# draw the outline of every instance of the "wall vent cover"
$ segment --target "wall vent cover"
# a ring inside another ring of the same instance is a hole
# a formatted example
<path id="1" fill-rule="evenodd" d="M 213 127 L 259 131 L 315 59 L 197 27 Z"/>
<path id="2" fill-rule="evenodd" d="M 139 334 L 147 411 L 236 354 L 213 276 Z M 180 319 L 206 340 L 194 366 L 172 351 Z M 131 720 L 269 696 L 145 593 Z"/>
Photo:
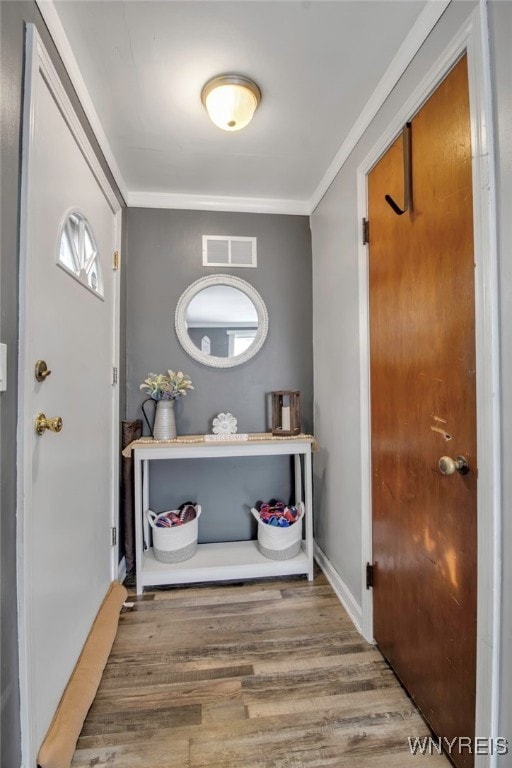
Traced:
<path id="1" fill-rule="evenodd" d="M 228 267 L 257 267 L 257 237 L 203 235 L 202 242 L 203 266 Z"/>

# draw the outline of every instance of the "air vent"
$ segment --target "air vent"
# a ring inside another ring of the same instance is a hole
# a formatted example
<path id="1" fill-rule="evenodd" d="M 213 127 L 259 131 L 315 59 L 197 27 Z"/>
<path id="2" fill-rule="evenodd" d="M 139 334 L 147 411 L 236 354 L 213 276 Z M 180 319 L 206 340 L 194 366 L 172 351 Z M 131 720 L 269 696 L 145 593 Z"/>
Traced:
<path id="1" fill-rule="evenodd" d="M 224 266 L 233 267 L 257 267 L 257 238 L 237 236 L 238 237 L 223 236 L 203 235 L 203 266 L 213 266 L 220 267 Z"/>

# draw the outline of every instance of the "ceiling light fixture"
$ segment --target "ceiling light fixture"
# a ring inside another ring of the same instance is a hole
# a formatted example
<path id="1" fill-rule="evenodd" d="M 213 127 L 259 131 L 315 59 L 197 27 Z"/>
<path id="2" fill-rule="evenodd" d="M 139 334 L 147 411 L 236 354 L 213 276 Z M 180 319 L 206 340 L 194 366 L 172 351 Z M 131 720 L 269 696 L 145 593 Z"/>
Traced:
<path id="1" fill-rule="evenodd" d="M 248 78 L 240 75 L 225 75 L 215 77 L 204 86 L 201 94 L 201 98 L 212 122 L 220 128 L 227 131 L 236 131 L 245 127 L 251 120 L 255 111 L 261 100 L 261 92 L 257 84 Z"/>

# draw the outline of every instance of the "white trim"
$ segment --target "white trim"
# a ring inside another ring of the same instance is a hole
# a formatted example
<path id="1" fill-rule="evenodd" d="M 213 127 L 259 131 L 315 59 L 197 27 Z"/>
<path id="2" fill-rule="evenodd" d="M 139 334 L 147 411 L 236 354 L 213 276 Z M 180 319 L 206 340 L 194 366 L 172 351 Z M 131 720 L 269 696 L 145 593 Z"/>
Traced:
<path id="1" fill-rule="evenodd" d="M 34 95 L 39 63 L 37 45 L 38 36 L 33 25 L 26 26 L 24 93 L 22 127 L 20 235 L 19 290 L 20 294 L 19 315 L 18 364 L 17 482 L 17 526 L 16 530 L 17 548 L 16 562 L 17 576 L 18 632 L 21 739 L 21 752 L 23 765 L 32 764 L 30 747 L 34 741 L 33 724 L 29 716 L 34 710 L 33 692 L 30 684 L 29 665 L 28 661 L 31 657 L 32 648 L 26 628 L 30 606 L 24 600 L 27 571 L 31 564 L 24 559 L 25 519 L 25 509 L 31 507 L 31 485 L 24 472 L 24 467 L 29 466 L 30 456 L 30 447 L 25 440 L 25 426 L 30 418 L 26 393 L 28 389 L 25 375 L 21 374 L 27 355 L 26 315 L 30 305 L 21 286 L 27 285 L 27 261 L 25 256 L 28 251 L 27 211 L 29 199 L 28 179 L 29 169 L 33 163 L 33 149 L 32 144 L 35 107 L 35 99 Z"/>
<path id="2" fill-rule="evenodd" d="M 27 256 L 29 248 L 27 223 L 30 203 L 28 182 L 33 164 L 33 150 L 35 107 L 34 94 L 39 75 L 43 78 L 114 216 L 116 231 L 116 242 L 120 243 L 121 225 L 121 206 L 98 160 L 34 24 L 26 24 L 25 68 L 22 137 L 20 227 L 19 310 L 18 383 L 17 462 L 17 567 L 18 635 L 21 729 L 21 745 L 23 762 L 27 765 L 34 762 L 35 741 L 31 714 L 34 710 L 33 692 L 29 675 L 30 668 L 29 661 L 34 654 L 27 628 L 30 622 L 31 606 L 26 594 L 27 575 L 31 566 L 24 556 L 26 510 L 31 508 L 32 483 L 25 470 L 31 463 L 31 449 L 27 434 L 31 428 L 33 416 L 29 411 L 28 384 L 33 381 L 33 361 L 27 359 L 27 318 L 30 311 L 30 303 L 26 294 L 27 275 Z M 113 397 L 113 418 L 114 422 L 112 488 L 113 514 L 117 515 L 118 483 L 118 392 L 115 386 Z M 114 284 L 113 319 L 115 340 L 119 333 L 119 286 Z M 118 362 L 119 346 L 118 340 L 115 344 L 114 357 Z"/>
<path id="3" fill-rule="evenodd" d="M 126 557 L 124 555 L 118 565 L 117 579 L 122 585 L 127 575 Z"/>
<path id="4" fill-rule="evenodd" d="M 112 280 L 113 300 L 113 339 L 112 348 L 113 356 L 112 365 L 117 371 L 117 375 L 112 380 L 112 422 L 111 426 L 113 459 L 112 464 L 111 497 L 111 526 L 117 530 L 116 542 L 111 549 L 111 578 L 115 579 L 117 574 L 119 555 L 119 533 L 120 529 L 119 512 L 119 477 L 120 467 L 119 463 L 120 449 L 119 400 L 120 337 L 121 297 L 121 274 L 123 263 L 121 247 L 122 235 L 122 209 L 116 213 L 114 225 L 115 229 L 114 242 L 114 250 L 118 252 L 117 269 L 113 270 Z"/>
<path id="5" fill-rule="evenodd" d="M 428 0 L 425 6 L 385 72 L 325 173 L 312 196 L 310 202 L 310 212 L 314 211 L 358 142 L 414 57 L 449 4 L 450 0 Z"/>
<path id="6" fill-rule="evenodd" d="M 501 434 L 499 350 L 499 293 L 494 141 L 490 55 L 488 39 L 487 8 L 485 0 L 480 0 L 468 38 L 468 59 L 471 124 L 471 138 L 473 150 L 473 189 L 475 261 L 476 354 L 477 404 L 478 506 L 478 530 L 477 637 L 476 732 L 496 739 L 499 733 L 501 606 Z M 475 768 L 498 765 L 498 758 L 495 754 L 490 760 L 475 758 Z"/>
<path id="7" fill-rule="evenodd" d="M 261 198 L 191 194 L 143 191 L 129 191 L 125 197 L 128 207 L 198 210 L 241 212 L 295 215 L 310 215 L 311 208 L 308 200 Z"/>
<path id="8" fill-rule="evenodd" d="M 347 613 L 358 631 L 362 634 L 362 610 L 352 593 L 323 551 L 314 540 L 314 558 L 320 567 Z"/>
<path id="9" fill-rule="evenodd" d="M 127 187 L 118 165 L 107 137 L 97 113 L 76 59 L 55 6 L 53 0 L 36 0 L 37 5 L 46 24 L 75 90 L 110 170 L 125 201 L 127 196 Z"/>
<path id="10" fill-rule="evenodd" d="M 362 229 L 358 238 L 359 316 L 360 384 L 361 461 L 361 495 L 362 563 L 361 581 L 362 597 L 362 634 L 368 642 L 373 642 L 373 591 L 366 589 L 366 579 L 365 564 L 373 562 L 372 516 L 371 445 L 370 369 L 369 289 L 368 245 L 362 245 Z M 361 165 L 357 174 L 357 199 L 358 219 L 362 224 L 362 219 L 367 217 L 367 173 Z"/>
<path id="11" fill-rule="evenodd" d="M 476 734 L 491 738 L 499 736 L 499 676 L 501 581 L 500 531 L 501 527 L 499 353 L 498 295 L 494 158 L 490 71 L 485 0 L 480 0 L 479 6 L 445 50 L 358 168 L 357 187 L 359 220 L 367 216 L 366 176 L 399 132 L 401 127 L 421 106 L 466 49 L 468 58 L 473 167 L 476 343 L 477 388 L 478 522 L 477 667 Z M 362 426 L 361 445 L 362 466 L 369 469 L 363 474 L 362 497 L 363 563 L 371 559 L 371 507 L 369 377 L 370 366 L 368 342 L 368 246 L 359 245 L 359 262 L 361 413 Z M 372 595 L 363 588 L 363 627 L 366 640 L 373 636 Z M 476 756 L 475 768 L 492 768 L 498 763 L 495 756 Z"/>

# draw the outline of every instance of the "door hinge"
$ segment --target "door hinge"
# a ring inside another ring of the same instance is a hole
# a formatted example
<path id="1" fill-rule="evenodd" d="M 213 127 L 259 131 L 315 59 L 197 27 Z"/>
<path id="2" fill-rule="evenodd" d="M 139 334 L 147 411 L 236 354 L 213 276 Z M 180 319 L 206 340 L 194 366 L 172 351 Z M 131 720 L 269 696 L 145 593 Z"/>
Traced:
<path id="1" fill-rule="evenodd" d="M 112 527 L 111 530 L 111 546 L 115 546 L 117 543 L 117 529 L 116 527 Z"/>
<path id="2" fill-rule="evenodd" d="M 112 379 L 112 384 L 114 385 L 118 383 L 118 369 L 115 365 L 113 368 Z"/>
<path id="3" fill-rule="evenodd" d="M 362 244 L 368 244 L 369 242 L 369 221 L 367 218 L 363 218 L 362 221 Z"/>
<path id="4" fill-rule="evenodd" d="M 369 563 L 366 563 L 366 589 L 371 589 L 374 585 L 374 565 Z"/>
<path id="5" fill-rule="evenodd" d="M 120 259 L 119 251 L 115 250 L 113 254 L 113 270 L 116 271 L 119 269 L 119 265 Z"/>

